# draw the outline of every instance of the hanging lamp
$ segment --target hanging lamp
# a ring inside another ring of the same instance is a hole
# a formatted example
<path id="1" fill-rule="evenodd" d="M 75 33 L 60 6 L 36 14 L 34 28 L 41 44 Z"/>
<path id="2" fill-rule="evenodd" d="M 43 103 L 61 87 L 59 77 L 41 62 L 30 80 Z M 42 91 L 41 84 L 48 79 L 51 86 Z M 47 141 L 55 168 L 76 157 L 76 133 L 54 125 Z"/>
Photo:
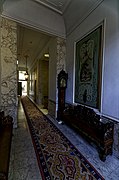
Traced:
<path id="1" fill-rule="evenodd" d="M 26 82 L 27 81 L 29 76 L 27 68 L 27 58 L 30 56 L 26 55 L 24 56 L 26 59 L 26 71 L 24 75 L 25 77 Z"/>

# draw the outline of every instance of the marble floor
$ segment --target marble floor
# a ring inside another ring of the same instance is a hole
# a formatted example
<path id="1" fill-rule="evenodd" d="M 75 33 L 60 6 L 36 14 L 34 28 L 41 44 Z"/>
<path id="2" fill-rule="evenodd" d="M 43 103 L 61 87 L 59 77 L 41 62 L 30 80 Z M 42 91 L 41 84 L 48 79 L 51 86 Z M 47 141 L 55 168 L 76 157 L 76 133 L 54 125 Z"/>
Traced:
<path id="1" fill-rule="evenodd" d="M 22 107 L 21 102 L 19 102 L 18 111 L 18 128 L 14 129 L 12 143 L 10 161 L 9 173 L 9 177 L 8 180 L 42 180 L 38 166 L 32 142 L 27 123 L 24 112 Z M 102 162 L 99 158 L 97 150 L 92 146 L 87 143 L 82 137 L 64 124 L 58 124 L 57 121 L 52 118 L 47 114 L 47 110 L 41 108 L 41 112 L 42 110 L 51 120 L 65 135 L 87 159 L 98 171 L 105 179 L 106 180 L 119 180 L 119 159 L 112 155 L 113 156 L 107 156 L 106 162 Z"/>
<path id="2" fill-rule="evenodd" d="M 31 138 L 27 123 L 23 108 L 21 102 L 19 102 L 18 111 L 18 128 L 14 129 L 13 132 L 12 142 L 10 159 L 9 174 L 8 180 L 42 180 L 37 162 L 34 149 Z"/>

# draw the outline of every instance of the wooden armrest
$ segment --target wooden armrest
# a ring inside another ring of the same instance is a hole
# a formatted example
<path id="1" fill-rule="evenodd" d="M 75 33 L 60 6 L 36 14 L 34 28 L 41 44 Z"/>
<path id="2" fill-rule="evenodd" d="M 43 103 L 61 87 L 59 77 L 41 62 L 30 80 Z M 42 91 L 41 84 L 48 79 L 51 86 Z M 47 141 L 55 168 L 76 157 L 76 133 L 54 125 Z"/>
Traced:
<path id="1" fill-rule="evenodd" d="M 8 125 L 13 124 L 13 118 L 12 117 L 8 115 L 9 116 L 5 116 L 2 120 L 2 125 L 7 125 L 10 124 Z"/>
<path id="2" fill-rule="evenodd" d="M 0 119 L 4 118 L 4 111 L 1 111 L 0 114 Z"/>
<path id="3" fill-rule="evenodd" d="M 5 174 L 5 173 L 0 172 L 0 180 L 7 180 L 7 178 Z"/>

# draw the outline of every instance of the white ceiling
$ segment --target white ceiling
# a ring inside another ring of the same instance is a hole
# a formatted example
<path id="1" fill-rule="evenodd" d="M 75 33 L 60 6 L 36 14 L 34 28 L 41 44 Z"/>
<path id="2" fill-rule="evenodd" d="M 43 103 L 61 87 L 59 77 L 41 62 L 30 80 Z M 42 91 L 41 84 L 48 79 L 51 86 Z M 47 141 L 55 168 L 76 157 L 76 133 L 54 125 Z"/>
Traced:
<path id="1" fill-rule="evenodd" d="M 30 11 L 31 9 L 37 6 L 37 10 L 41 9 L 39 7 L 41 6 L 46 7 L 47 10 L 52 10 L 56 15 L 58 14 L 64 21 L 66 31 L 66 35 L 70 34 L 79 24 L 83 22 L 88 15 L 104 0 L 5 0 L 5 7 L 2 9 L 8 10 L 8 12 L 12 12 L 14 16 L 14 10 L 20 6 L 21 8 L 20 4 L 23 3 L 24 6 L 26 1 L 26 3 L 32 2 L 30 7 Z M 48 42 L 51 37 L 52 36 L 47 35 L 35 30 L 27 28 L 23 26 L 19 25 L 18 30 L 18 54 L 19 66 L 21 67 L 25 67 L 26 62 L 24 57 L 27 53 L 28 57 L 28 67 L 32 67 L 31 66 L 45 46 Z M 21 15 L 21 9 L 19 8 L 20 13 Z M 42 16 L 39 14 L 38 18 Z M 26 9 L 28 8 L 26 7 L 22 7 Z M 57 22 L 57 18 L 54 23 Z M 32 19 L 31 15 L 32 13 L 30 15 L 31 19 Z M 27 12 L 30 13 L 31 11 Z M 39 10 L 37 13 L 40 12 Z M 58 23 L 60 24 L 59 20 Z M 4 15 L 4 10 L 3 13 Z"/>
<path id="2" fill-rule="evenodd" d="M 28 55 L 27 62 L 27 67 L 30 68 L 31 68 L 33 63 L 37 58 L 40 53 L 48 42 L 50 40 L 51 36 L 47 35 L 35 30 L 24 27 L 19 25 L 18 28 L 18 57 L 19 67 L 26 67 L 26 55 Z M 38 5 L 42 5 L 56 12 L 56 13 L 63 14 L 66 9 L 68 6 L 71 0 L 31 0 L 37 3 Z M 48 53 L 48 50 L 45 52 Z"/>
<path id="3" fill-rule="evenodd" d="M 46 7 L 51 9 L 61 14 L 63 17 L 65 23 L 66 31 L 67 34 L 71 33 L 79 24 L 83 22 L 88 15 L 104 0 L 31 0 L 33 1 L 43 5 Z"/>
<path id="4" fill-rule="evenodd" d="M 27 66 L 28 68 L 32 67 L 33 62 L 37 59 L 43 49 L 48 42 L 50 40 L 51 36 L 47 35 L 35 30 L 27 28 L 23 26 L 18 26 L 18 55 L 19 67 L 26 67 L 26 55 L 28 56 L 27 61 Z M 48 49 L 46 49 L 45 53 L 48 53 Z"/>

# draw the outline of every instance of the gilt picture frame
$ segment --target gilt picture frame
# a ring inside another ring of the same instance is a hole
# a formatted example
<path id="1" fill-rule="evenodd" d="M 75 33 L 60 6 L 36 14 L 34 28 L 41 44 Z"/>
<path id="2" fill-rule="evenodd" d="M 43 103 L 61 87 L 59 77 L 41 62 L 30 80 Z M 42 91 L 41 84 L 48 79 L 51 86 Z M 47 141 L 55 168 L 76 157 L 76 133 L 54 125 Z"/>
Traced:
<path id="1" fill-rule="evenodd" d="M 90 106 L 94 108 L 99 109 L 100 108 L 101 88 L 101 79 L 102 59 L 102 30 L 103 26 L 101 25 L 85 36 L 80 40 L 77 43 L 76 41 L 75 54 L 75 92 L 74 99 L 75 103 L 79 103 L 85 105 Z"/>

